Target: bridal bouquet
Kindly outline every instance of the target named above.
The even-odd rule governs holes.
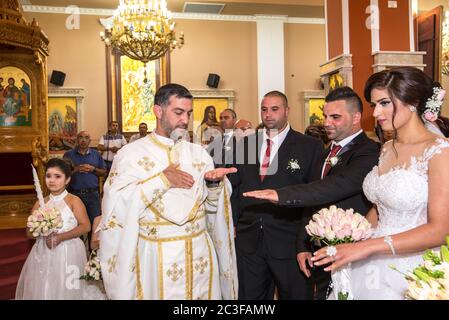
[[[446,238],[447,246],[441,246],[440,252],[436,252],[428,249],[423,255],[424,263],[410,272],[406,273],[405,277],[408,282],[408,288],[406,294],[406,299],[417,300],[449,300],[449,236]]]
[[[85,272],[86,272],[82,277],[81,275],[80,279],[85,280],[102,280],[102,277],[100,264],[100,260],[97,254],[97,250],[92,250],[89,259],[86,264],[85,267]]]
[[[306,228],[307,233],[311,236],[311,240],[321,242],[328,246],[332,246],[345,243],[351,243],[370,238],[372,233],[371,225],[365,217],[358,213],[355,213],[353,209],[344,210],[333,205],[329,208],[322,209],[312,216],[312,218]],[[339,300],[354,299],[350,287],[350,273],[351,269],[350,264],[332,272],[332,281],[335,297]]]
[[[32,213],[27,220],[27,226],[29,230],[33,237],[43,236],[47,236],[63,226],[63,221],[59,210],[53,207],[52,208],[46,207],[41,207],[32,212]]]

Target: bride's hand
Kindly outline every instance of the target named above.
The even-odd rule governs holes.
[[[340,245],[324,247],[314,253],[312,260],[315,266],[320,266],[330,264],[323,271],[332,271],[348,264],[349,263],[367,258],[370,254],[369,248],[366,244],[366,241],[362,241],[357,243],[340,244]],[[332,254],[332,250],[328,249],[332,247],[336,248],[335,253],[336,254]]]

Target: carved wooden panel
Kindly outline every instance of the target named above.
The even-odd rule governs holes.
[[[24,195],[0,195],[0,229],[9,228],[25,228],[27,218],[30,213],[33,206],[36,200],[35,194],[28,194]]]

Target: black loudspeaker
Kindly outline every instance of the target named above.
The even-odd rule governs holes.
[[[207,81],[207,86],[208,86],[212,88],[217,88],[220,80],[220,76],[216,74],[209,74]]]
[[[65,73],[60,71],[54,70],[51,75],[50,82],[50,83],[55,85],[58,86],[63,86],[65,79],[66,75]]]

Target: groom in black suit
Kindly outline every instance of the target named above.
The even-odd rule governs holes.
[[[280,299],[307,299],[307,278],[299,270],[296,259],[296,239],[301,217],[301,209],[275,206],[271,202],[242,197],[242,193],[250,190],[283,187],[310,182],[313,164],[318,160],[324,149],[320,140],[302,134],[291,129],[288,120],[289,107],[286,96],[279,91],[271,91],[264,96],[261,106],[261,117],[265,128],[260,130],[255,134],[244,138],[237,147],[237,173],[229,177],[233,185],[239,186],[234,192],[238,192],[238,222],[236,232],[236,246],[239,281],[239,299],[273,299],[274,286],[278,288]]]
[[[343,209],[352,209],[366,216],[372,205],[363,194],[362,186],[364,178],[378,162],[379,152],[379,145],[367,137],[361,128],[362,104],[360,97],[349,87],[340,87],[329,93],[325,100],[324,113],[325,121],[324,125],[327,134],[332,143],[328,149],[322,154],[313,171],[312,177],[315,181],[308,184],[300,184],[286,188],[277,188],[273,190],[262,190],[248,193],[244,195],[271,201],[282,207],[306,207],[300,223],[297,241],[297,258],[301,269],[307,277],[312,276],[314,299],[325,299],[330,277],[329,273],[325,272],[320,268],[316,268],[310,271],[307,264],[312,268],[311,252],[317,250],[317,244],[311,244],[305,228],[314,213],[323,208],[333,205]]]

